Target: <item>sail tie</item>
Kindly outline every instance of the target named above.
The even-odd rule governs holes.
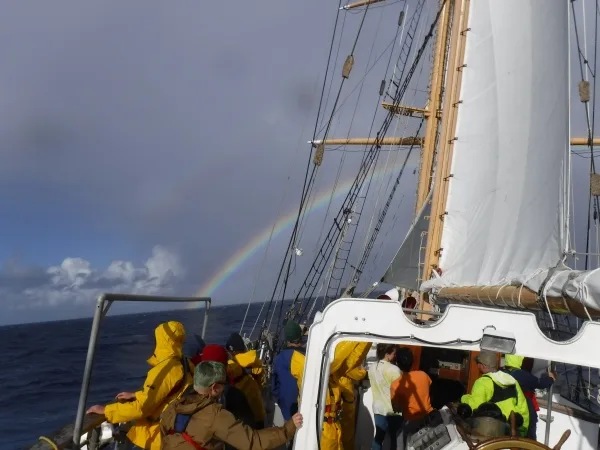
[[[582,294],[582,301],[584,308],[585,311],[588,317],[588,320],[592,321],[591,315],[590,315],[586,305],[588,303],[589,295],[589,291],[586,283],[588,278],[592,275],[600,270],[600,268],[596,268],[588,272],[584,277],[581,283]]]
[[[522,290],[526,283],[536,276],[542,273],[544,269],[538,268],[540,269],[537,269],[528,277],[522,282],[519,290],[518,299],[518,307],[522,309],[521,300],[521,296]]]

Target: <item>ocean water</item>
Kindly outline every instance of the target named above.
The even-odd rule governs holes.
[[[48,435],[75,419],[92,320],[84,319],[0,327],[0,450],[12,450],[29,447],[42,435]],[[201,334],[204,309],[157,312],[106,317],[102,324],[87,405],[107,403],[120,391],[134,391],[140,387],[148,368],[145,361],[152,354],[154,345],[154,328],[163,321],[178,320],[185,325],[189,337],[184,348],[187,354],[193,354],[198,347],[192,334]],[[239,332],[248,305],[230,305],[211,308],[205,342],[224,344],[231,332]],[[597,400],[600,395],[597,387],[600,381],[597,370],[583,369],[582,377],[591,389],[581,391],[580,405],[596,413],[600,413]],[[575,393],[576,367],[561,365],[556,368],[561,377],[557,389],[563,396],[570,397]],[[256,304],[250,308],[244,331],[250,332],[262,305]]]
[[[84,319],[0,327],[0,450],[12,450],[27,447],[35,442],[40,435],[50,434],[64,425],[74,421],[80,390],[92,320]],[[154,341],[154,329],[159,323],[169,320],[178,320],[185,325],[188,335],[185,350],[191,354],[198,347],[191,333],[201,334],[204,310],[196,310],[157,312],[131,315],[113,316],[108,315],[102,323],[88,401],[88,405],[105,403],[122,391],[134,391],[140,387],[148,368],[145,361],[153,353]],[[230,305],[219,307],[213,307],[210,311],[205,342],[224,344],[231,332],[239,332],[247,305]],[[251,328],[260,310],[260,305],[253,305],[249,314],[246,328]]]

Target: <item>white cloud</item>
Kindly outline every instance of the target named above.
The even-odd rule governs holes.
[[[181,283],[185,274],[178,255],[168,248],[157,245],[152,249],[152,254],[143,265],[136,267],[132,261],[114,261],[105,269],[94,269],[90,262],[82,258],[76,257],[65,258],[60,265],[50,267],[44,271],[32,268],[28,269],[7,265],[2,272],[0,283],[0,295],[9,300],[9,304],[16,309],[25,309],[33,307],[55,306],[65,304],[82,304],[90,302],[103,292],[114,292],[144,294],[167,294],[172,292],[177,284]]]

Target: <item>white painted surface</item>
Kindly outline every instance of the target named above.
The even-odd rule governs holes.
[[[500,330],[513,332],[516,340],[516,354],[578,365],[600,368],[600,352],[590,352],[600,341],[600,323],[585,323],[576,337],[564,342],[554,342],[545,337],[538,328],[534,315],[526,312],[502,310],[461,305],[450,305],[440,320],[429,326],[416,325],[407,319],[399,303],[382,300],[354,299],[340,299],[330,304],[322,314],[318,314],[309,332],[300,407],[300,411],[304,417],[304,425],[296,435],[295,449],[317,449],[317,429],[321,429],[325,391],[319,392],[319,379],[327,380],[329,376],[329,366],[336,343],[342,340],[367,341],[383,340],[400,344],[425,345],[415,339],[427,340],[430,346],[473,351],[479,351],[479,345],[477,341],[481,338],[483,327],[493,326]],[[597,439],[598,431],[596,426],[595,434],[578,441],[582,442]],[[367,432],[363,430],[358,441],[365,445]],[[587,433],[586,429],[579,427],[572,433]],[[323,350],[326,350],[326,365],[322,365]],[[320,404],[319,414],[315,414],[315,404]],[[368,430],[369,424],[365,420],[363,429]],[[371,410],[367,403],[363,408]],[[459,339],[458,343],[447,343]],[[368,393],[364,400],[368,403]]]

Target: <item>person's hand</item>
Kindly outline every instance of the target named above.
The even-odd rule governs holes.
[[[556,381],[557,375],[555,372],[549,371],[548,372],[548,376],[554,381]]]
[[[116,400],[123,401],[130,401],[135,399],[135,393],[127,392],[121,392],[116,396]]]
[[[86,414],[93,414],[104,415],[105,411],[105,406],[99,405],[94,405],[87,410]]]
[[[302,426],[303,422],[303,416],[299,413],[297,413],[292,416],[292,420],[296,428],[298,429]]]

